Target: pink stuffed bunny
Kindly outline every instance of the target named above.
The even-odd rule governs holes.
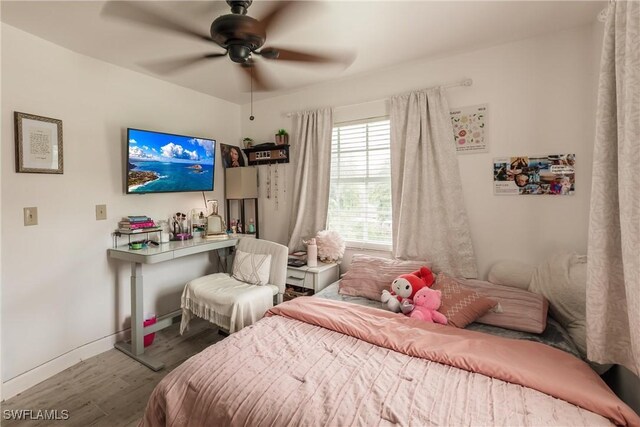
[[[429,322],[434,322],[446,325],[448,322],[446,317],[441,313],[436,310],[441,306],[441,291],[432,289],[427,287],[424,287],[415,294],[413,301],[413,309],[407,316]]]

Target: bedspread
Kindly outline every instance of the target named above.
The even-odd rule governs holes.
[[[570,355],[539,343],[518,341],[418,321],[391,313],[347,303],[309,298],[299,298],[270,309],[270,316],[212,346],[190,359],[165,377],[151,395],[141,425],[196,426],[267,426],[300,425],[310,426],[381,425],[583,425],[595,426],[616,424],[640,426],[640,418],[616,397],[587,365]]]

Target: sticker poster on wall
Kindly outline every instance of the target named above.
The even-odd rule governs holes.
[[[487,138],[488,108],[487,104],[463,107],[450,111],[456,147],[457,152],[469,153],[478,152],[484,152],[488,151]]]
[[[575,154],[553,154],[544,156],[530,156],[497,158],[493,160],[494,195],[573,195],[575,191]]]

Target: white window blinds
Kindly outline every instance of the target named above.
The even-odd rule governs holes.
[[[390,120],[378,118],[358,123],[340,124],[333,128],[330,191],[328,213],[328,229],[338,231],[351,247],[388,249],[391,245],[391,187],[390,164]]]

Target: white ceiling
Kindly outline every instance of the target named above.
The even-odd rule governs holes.
[[[282,25],[270,31],[265,45],[328,52],[335,50],[356,55],[355,61],[346,69],[334,66],[312,66],[257,59],[263,73],[277,84],[280,90],[256,94],[255,99],[261,99],[312,84],[379,69],[422,58],[442,56],[467,51],[587,24],[594,21],[606,2],[596,1],[325,1],[305,2],[300,12],[288,14]],[[156,77],[239,104],[248,103],[248,83],[243,73],[227,58],[218,58],[169,76],[157,76],[140,65],[146,63],[193,54],[222,51],[214,44],[160,31],[153,28],[101,16],[103,1],[10,1],[2,0],[1,21],[77,52]],[[219,1],[150,1],[143,5],[169,15],[207,34],[211,21],[221,14],[230,13],[227,3]],[[259,18],[268,8],[268,1],[256,0],[247,14]]]

